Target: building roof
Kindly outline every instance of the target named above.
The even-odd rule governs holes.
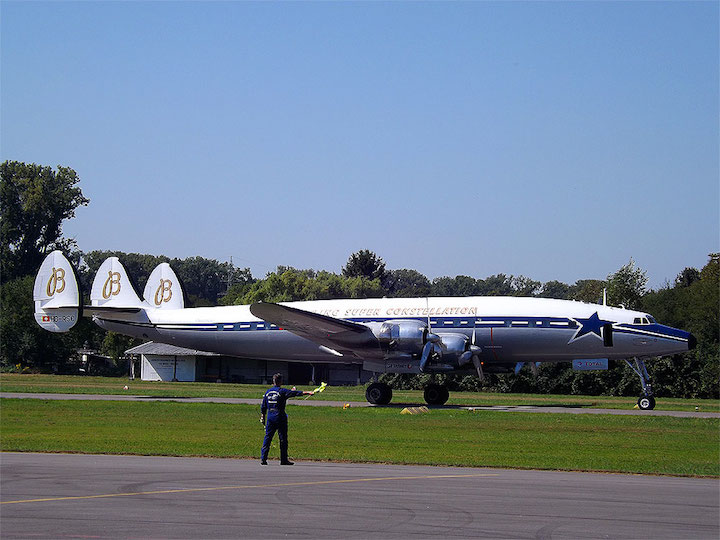
[[[150,341],[129,349],[125,351],[125,354],[161,355],[166,356],[219,356],[215,353],[184,348],[178,346],[167,344],[157,343]]]

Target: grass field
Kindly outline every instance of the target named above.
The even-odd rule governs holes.
[[[172,397],[221,397],[260,398],[266,388],[260,385],[217,383],[188,383],[156,382],[135,380],[129,381],[125,378],[14,374],[0,374],[0,390],[7,392],[22,392],[100,394],[124,394]],[[476,392],[451,392],[448,404],[477,406],[484,405],[505,405],[568,406],[625,409],[631,409],[635,406],[637,397],[580,396],[488,393]],[[720,412],[720,400],[710,400],[658,398],[656,409],[693,411],[697,406],[700,411]],[[365,401],[364,387],[341,387],[328,387],[322,395],[322,400],[345,401]],[[404,403],[425,404],[421,390],[393,390],[393,403]],[[313,389],[308,386],[299,386],[298,389]],[[129,385],[129,391],[122,390],[125,385]]]
[[[571,470],[682,475],[720,476],[719,434],[720,419],[519,413],[437,409],[423,415],[400,415],[398,409],[382,408],[290,407],[290,455],[296,459]],[[0,405],[1,435],[0,448],[5,451],[65,452],[188,456],[257,457],[263,434],[256,405],[199,404],[150,402],[69,401],[2,399]],[[270,458],[278,457],[276,440]]]

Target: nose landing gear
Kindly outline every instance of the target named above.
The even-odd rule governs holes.
[[[642,410],[650,410],[654,409],[656,404],[649,375],[646,369],[644,362],[638,358],[634,358],[633,364],[626,359],[625,361],[628,365],[639,377],[641,382],[643,395],[638,398],[637,405]]]

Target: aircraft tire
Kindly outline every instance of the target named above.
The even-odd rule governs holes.
[[[371,383],[366,390],[366,400],[370,403],[376,405],[385,405],[389,404],[392,398],[392,388],[388,385],[384,383]]]
[[[449,392],[446,386],[436,384],[430,384],[425,388],[424,393],[424,399],[428,405],[442,405],[446,403],[449,398]]]
[[[642,396],[637,400],[638,407],[642,410],[653,410],[656,404],[654,396]]]

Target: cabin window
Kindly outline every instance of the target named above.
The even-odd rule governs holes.
[[[634,319],[634,324],[641,324],[641,318],[637,317],[635,318]]]

